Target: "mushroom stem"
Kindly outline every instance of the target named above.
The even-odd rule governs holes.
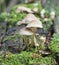
[[[28,36],[24,35],[24,42],[26,45],[26,47],[28,43],[27,42],[27,37]]]
[[[24,41],[26,45],[27,50],[29,46],[29,41],[27,36],[25,34],[24,37]]]
[[[31,29],[33,33],[31,42],[31,46],[34,46],[34,39],[36,32],[37,28],[31,28]]]
[[[34,46],[34,33],[31,38],[32,38],[31,41],[31,46]]]
[[[27,40],[25,34],[24,37],[24,42],[27,43]]]

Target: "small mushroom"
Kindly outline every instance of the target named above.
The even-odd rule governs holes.
[[[37,13],[38,12],[38,8],[36,7],[34,7],[33,11],[35,12],[33,13]]]
[[[45,16],[46,15],[44,15],[46,11],[44,10],[46,9],[42,9],[42,12],[41,10],[40,14],[43,19]]]
[[[46,22],[50,20],[48,18],[44,18],[45,23]]]
[[[31,9],[23,6],[19,6],[16,10],[16,12],[22,12],[33,13]]]
[[[40,36],[40,39],[45,42],[46,41],[46,37]]]
[[[55,12],[53,10],[50,14],[51,19],[54,20],[55,16]]]
[[[38,13],[38,3],[34,3],[33,6],[34,6],[33,11],[34,13]]]
[[[44,49],[44,44],[46,41],[46,37],[40,36],[40,40],[42,41],[41,45],[41,49]]]

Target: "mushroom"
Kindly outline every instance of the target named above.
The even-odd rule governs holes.
[[[38,8],[36,7],[34,7],[33,11],[35,12],[33,13],[37,13],[38,12]]]
[[[41,21],[39,20],[35,17],[35,19],[29,23],[26,27],[26,28],[31,30],[33,32],[32,39],[32,45],[34,45],[34,38],[38,27],[39,28],[43,28]]]
[[[46,37],[42,36],[40,36],[40,40],[42,41],[41,46],[42,51],[44,48],[44,44],[46,41]]]
[[[43,19],[45,16],[46,15],[44,15],[46,11],[44,10],[46,9],[42,9],[42,12],[41,10],[40,14]]]
[[[47,22],[50,20],[48,18],[44,18],[44,21]]]
[[[32,14],[28,14],[22,21],[17,22],[18,25],[25,24],[27,24],[34,20],[35,21],[40,21],[35,17],[36,16]]]
[[[55,12],[53,10],[50,14],[51,19],[54,20],[55,16]]]
[[[19,6],[16,10],[16,12],[22,12],[33,13],[31,9],[23,6]]]
[[[34,6],[33,11],[34,13],[38,13],[38,3],[34,3],[33,6]]]

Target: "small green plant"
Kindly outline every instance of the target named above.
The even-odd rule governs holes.
[[[50,48],[52,52],[59,52],[59,35],[58,34],[54,34],[52,39],[51,42],[50,46],[48,47]]]

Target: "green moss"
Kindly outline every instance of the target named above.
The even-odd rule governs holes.
[[[49,48],[50,48],[52,52],[59,52],[59,35],[58,34],[54,34],[50,45]]]
[[[7,55],[5,61],[3,60],[5,59],[1,60],[3,64],[4,62],[4,65],[34,65],[39,63],[40,64],[51,65],[55,65],[55,64],[54,60],[55,61],[51,56],[49,57],[41,57],[39,54],[39,58],[34,58],[33,55],[35,53],[28,51],[30,52],[24,51],[19,54],[11,54]]]
[[[10,24],[15,25],[17,22],[23,20],[26,15],[26,13],[22,13],[12,12],[11,13],[8,18],[9,25]]]
[[[32,9],[34,8],[33,4],[24,4],[24,6],[29,8]]]

